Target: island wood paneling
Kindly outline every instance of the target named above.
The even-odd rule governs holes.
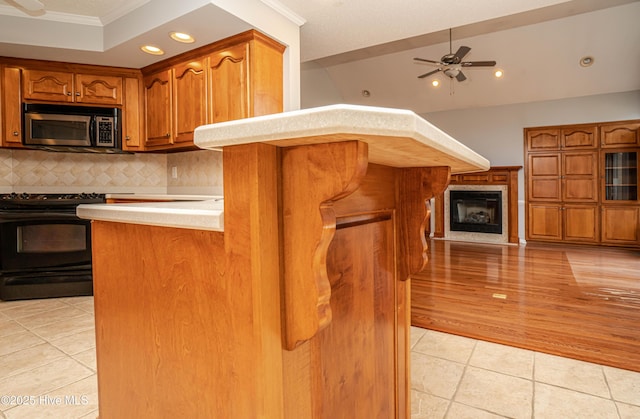
[[[412,277],[412,325],[430,329],[636,371],[640,370],[640,253],[637,249],[615,249],[589,246],[542,244],[529,244],[519,247],[434,240],[430,242],[430,262],[425,271]]]
[[[410,274],[424,270],[428,248],[424,235],[429,213],[428,201],[446,187],[450,174],[449,167],[397,168],[367,163],[367,143],[352,142],[306,145],[282,149],[262,142],[225,147],[222,155],[225,168],[224,233],[99,221],[94,221],[93,235],[97,365],[101,419],[201,417],[292,419],[379,418],[410,418],[409,377]]]

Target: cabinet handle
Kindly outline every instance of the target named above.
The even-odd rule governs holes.
[[[67,96],[71,96],[72,95],[71,92],[67,92],[67,94],[66,92]]]
[[[130,136],[128,134],[125,138],[126,141],[129,141],[130,140]]]
[[[13,134],[13,136],[18,136],[19,134],[19,132],[18,131],[14,131]]]
[[[80,96],[80,92],[76,92],[76,96],[80,97],[78,96]]]
[[[170,138],[170,134],[168,133],[166,134],[165,135],[166,138]]]

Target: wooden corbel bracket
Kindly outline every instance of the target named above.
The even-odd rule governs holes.
[[[282,150],[282,212],[284,260],[284,345],[286,349],[293,350],[331,322],[331,310],[330,303],[331,289],[326,268],[327,250],[335,234],[336,219],[332,203],[347,196],[357,189],[367,170],[367,144],[358,140],[291,147]]]

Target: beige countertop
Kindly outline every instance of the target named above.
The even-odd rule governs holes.
[[[258,142],[263,142],[280,146],[291,146],[308,144],[356,140],[368,143],[370,162],[396,167],[423,167],[450,166],[452,173],[461,173],[488,170],[490,166],[489,161],[411,111],[350,105],[334,105],[232,121],[198,127],[195,133],[195,144],[204,149],[220,149],[225,146]],[[87,219],[205,230],[223,231],[224,207],[221,197],[200,197],[194,200],[186,199],[189,195],[175,195],[171,202],[162,202],[80,205],[77,209],[78,216]],[[147,196],[149,200],[170,195],[110,194],[125,199]]]
[[[320,143],[356,140],[368,143],[368,162],[395,167],[423,167],[450,166],[452,174],[489,170],[490,165],[489,161],[412,111],[387,108],[352,105],[332,105],[226,122],[198,127],[194,135],[194,142],[198,147],[208,149],[219,149],[225,146],[261,142],[282,146],[291,146]]]

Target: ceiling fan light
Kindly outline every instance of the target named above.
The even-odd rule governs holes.
[[[504,75],[504,71],[501,69],[496,69],[494,72],[494,76],[497,78],[502,78]]]
[[[447,68],[449,69],[445,69],[444,72],[448,77],[453,78],[457,76],[459,74],[460,70],[457,68]]]
[[[440,85],[440,81],[437,79],[435,79],[431,81],[431,83],[433,87],[438,87]]]

